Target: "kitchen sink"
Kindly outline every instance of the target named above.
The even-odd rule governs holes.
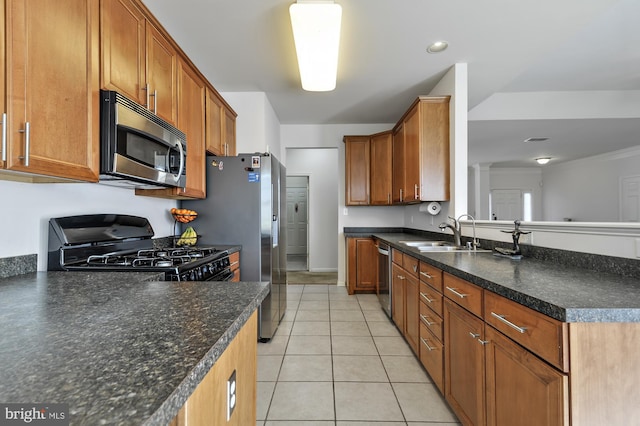
[[[434,247],[453,246],[453,243],[448,242],[444,241],[398,241],[401,243],[406,245],[410,247]]]
[[[419,246],[415,247],[421,252],[470,252],[482,253],[491,252],[491,250],[483,249],[479,249],[473,250],[463,246],[446,245],[444,246]]]

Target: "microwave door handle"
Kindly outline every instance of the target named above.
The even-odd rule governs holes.
[[[184,150],[181,141],[178,140],[177,144],[179,149],[180,155],[180,165],[179,170],[176,177],[175,176],[175,180],[177,183],[182,175],[185,164],[184,163],[185,159],[184,154]]]

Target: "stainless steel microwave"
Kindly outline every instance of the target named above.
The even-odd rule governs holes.
[[[114,91],[101,90],[100,127],[100,183],[137,188],[184,187],[186,182],[186,137],[184,133],[137,103]]]

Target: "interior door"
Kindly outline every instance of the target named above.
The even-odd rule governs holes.
[[[305,176],[301,177],[287,177],[287,255],[302,255],[306,256],[307,252],[308,216],[308,177]]]
[[[493,219],[498,220],[523,220],[523,212],[522,191],[518,189],[497,189],[491,191],[491,214]]]
[[[621,178],[620,185],[621,196],[620,197],[621,202],[620,213],[620,221],[625,222],[640,222],[640,176],[630,176],[628,177]]]

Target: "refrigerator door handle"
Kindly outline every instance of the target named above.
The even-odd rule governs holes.
[[[274,222],[278,220],[277,217],[277,215],[273,215],[272,217],[272,221],[274,221]]]

